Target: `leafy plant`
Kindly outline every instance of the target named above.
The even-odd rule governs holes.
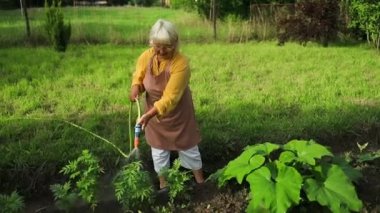
[[[185,182],[189,180],[190,178],[189,172],[184,171],[180,171],[180,160],[176,159],[173,164],[172,168],[164,169],[161,174],[165,177],[169,187],[169,194],[170,202],[173,203],[175,199],[176,198],[180,195],[183,195],[186,191],[186,187]]]
[[[300,201],[317,202],[321,205],[327,207],[333,212],[338,212],[359,211],[362,207],[362,202],[358,198],[352,183],[355,176],[351,175],[354,169],[347,164],[349,163],[344,164],[340,161],[334,161],[334,156],[327,148],[313,141],[293,140],[283,145],[279,145],[268,142],[246,147],[242,154],[235,159],[231,161],[222,169],[218,171],[217,176],[218,184],[221,186],[234,177],[240,185],[245,181],[250,185],[250,202],[247,208],[247,212],[259,212],[264,209],[273,212],[285,212],[291,207],[300,204]],[[307,197],[300,197],[303,193]]]
[[[0,194],[0,213],[13,213],[22,212],[25,206],[23,198],[15,191],[13,191],[10,195]]]
[[[365,151],[368,145],[368,142],[362,145],[358,143],[357,144],[358,150],[359,148],[359,152],[358,154],[354,154],[352,151],[345,153],[345,157],[346,161],[351,162],[349,163],[355,166],[359,166],[366,163],[373,161],[379,158],[380,158],[380,150],[374,151]]]
[[[63,52],[66,50],[71,34],[71,25],[70,23],[66,24],[64,22],[64,16],[62,11],[61,10],[61,0],[52,0],[52,1],[51,5],[48,4],[48,0],[45,0],[46,17],[45,24],[45,28],[48,35],[49,39],[53,46],[55,50]]]
[[[127,164],[118,172],[113,182],[115,190],[116,199],[121,203],[124,209],[132,209],[142,203],[145,202],[151,203],[151,198],[153,193],[153,189],[148,172],[141,170],[142,167],[141,162],[138,161]]]
[[[78,157],[75,161],[69,162],[69,164],[63,167],[60,172],[64,174],[69,176],[69,180],[63,185],[56,184],[51,186],[51,189],[53,193],[58,207],[62,207],[62,209],[67,210],[76,200],[76,198],[82,198],[86,202],[90,204],[92,209],[95,209],[97,202],[95,194],[96,194],[96,186],[99,175],[103,171],[99,164],[98,160],[87,150],[83,150],[82,155]]]
[[[50,186],[50,188],[54,195],[55,200],[55,204],[58,208],[58,209],[62,210],[66,212],[69,212],[74,205],[78,200],[78,194],[74,192],[73,193],[69,182],[67,182],[62,185],[60,184],[55,184]]]

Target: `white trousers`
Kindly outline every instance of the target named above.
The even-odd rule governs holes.
[[[187,150],[182,151],[178,151],[178,155],[182,166],[185,168],[192,170],[198,170],[202,168],[202,162],[201,157],[198,146],[195,146]],[[152,158],[153,160],[155,172],[159,174],[162,169],[164,168],[168,168],[170,165],[170,155],[171,151],[158,149],[151,147]]]

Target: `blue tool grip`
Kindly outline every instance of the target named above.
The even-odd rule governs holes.
[[[141,128],[141,124],[136,124],[135,129],[135,138],[138,137],[136,138],[140,137],[140,134],[142,129]]]

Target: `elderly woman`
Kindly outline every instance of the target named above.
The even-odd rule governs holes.
[[[173,23],[160,19],[152,26],[149,40],[150,44],[150,48],[142,53],[138,59],[135,71],[133,77],[132,86],[130,94],[130,100],[133,101],[138,97],[140,93],[146,92],[146,103],[145,112],[138,121],[145,130],[145,137],[148,143],[151,147],[151,152],[155,170],[159,176],[160,189],[167,188],[167,183],[165,179],[161,174],[162,169],[170,167],[170,151],[177,151],[182,166],[188,169],[192,170],[196,183],[204,183],[201,156],[197,145],[201,140],[200,133],[195,118],[194,108],[191,93],[188,85],[190,77],[189,63],[186,57],[179,52],[178,47],[179,40],[177,32]]]

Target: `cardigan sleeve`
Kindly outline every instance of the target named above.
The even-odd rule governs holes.
[[[152,54],[152,50],[151,49],[147,49],[149,50],[144,51],[139,57],[136,64],[135,71],[132,78],[132,84],[131,86],[137,85],[141,86],[143,83],[143,81],[145,76],[147,65],[148,67],[149,60]]]

